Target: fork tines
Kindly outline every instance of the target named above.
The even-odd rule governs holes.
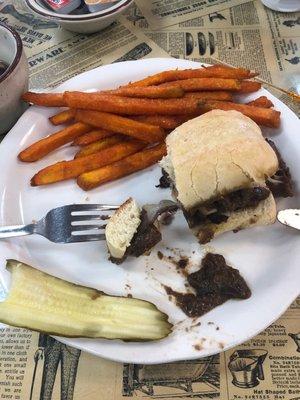
[[[99,230],[105,229],[106,225],[102,222],[110,218],[110,215],[100,214],[96,214],[96,212],[103,212],[115,210],[119,208],[119,206],[110,205],[88,204],[75,204],[70,206],[70,218],[72,233],[72,241],[75,242],[94,241],[101,240],[105,240],[105,234],[99,234]],[[95,224],[91,224],[91,222],[95,222]],[[85,234],[81,233],[85,232]]]
[[[91,204],[74,204],[69,206],[71,213],[77,213],[89,211],[111,211],[116,210],[120,207],[116,205]]]

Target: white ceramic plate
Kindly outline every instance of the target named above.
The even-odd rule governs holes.
[[[66,343],[103,357],[124,362],[147,363],[158,363],[203,357],[227,349],[248,339],[264,329],[280,316],[298,294],[300,278],[299,260],[300,252],[300,233],[277,223],[271,227],[250,229],[236,234],[228,233],[213,241],[209,246],[201,247],[187,230],[184,218],[178,215],[172,225],[166,228],[163,243],[155,248],[150,256],[137,259],[130,258],[120,267],[108,262],[105,244],[101,242],[61,245],[52,243],[41,237],[29,237],[0,242],[0,277],[5,288],[9,287],[9,275],[4,268],[6,258],[17,258],[49,273],[73,282],[97,288],[111,294],[124,295],[130,292],[133,296],[151,301],[170,316],[170,320],[175,324],[174,332],[166,339],[150,343],[126,343],[119,341],[76,339],[59,339]],[[30,164],[17,162],[18,152],[36,140],[57,129],[50,125],[47,118],[55,113],[55,109],[31,107],[22,117],[0,146],[0,190],[1,196],[0,225],[7,225],[29,223],[42,217],[51,208],[72,203],[121,203],[131,195],[142,204],[157,201],[169,197],[169,191],[155,188],[160,176],[160,170],[157,166],[86,193],[80,189],[71,181],[40,188],[30,188],[29,181],[33,174],[41,168],[60,160],[72,158],[75,149],[67,146],[36,163]],[[157,259],[157,249],[166,254],[178,255],[178,250],[168,251],[166,247],[180,249],[182,253],[191,257],[191,270],[196,268],[205,251],[210,250],[223,254],[231,265],[239,269],[252,289],[252,298],[242,301],[229,301],[200,318],[201,325],[185,330],[196,323],[188,318],[169,300],[162,286],[166,284],[178,290],[184,290],[184,278],[178,273],[173,265]],[[61,85],[57,90],[68,90],[107,89],[163,70],[175,68],[197,68],[199,64],[183,60],[169,59],[150,59],[115,64],[98,68],[80,75]],[[300,151],[299,120],[288,108],[264,89],[253,97],[266,94],[282,113],[282,128],[276,131],[264,130],[266,134],[272,135],[289,165],[295,180],[299,183]],[[287,205],[295,207],[299,204],[299,193],[295,198],[278,202],[280,210]]]

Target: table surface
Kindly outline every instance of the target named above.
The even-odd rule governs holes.
[[[194,397],[204,399],[284,399],[295,400],[300,398],[299,372],[300,360],[300,297],[281,318],[259,335],[238,347],[214,356],[199,360],[152,366],[125,364],[119,364],[99,358],[64,345],[45,335],[13,327],[0,329],[0,399],[63,399],[116,400],[130,397],[141,398],[183,399]],[[30,68],[30,84],[33,89],[51,87],[83,71],[118,60],[148,57],[163,57],[172,56],[211,63],[218,59],[234,65],[241,65],[258,70],[263,78],[289,89],[299,90],[300,38],[300,13],[277,13],[264,8],[259,1],[228,0],[207,12],[206,7],[198,6],[197,13],[186,14],[185,19],[177,13],[173,19],[163,17],[156,23],[155,15],[149,15],[156,6],[155,1],[139,1],[117,23],[100,33],[88,36],[63,31],[55,23],[39,19],[28,12],[21,1],[0,1],[0,19],[15,27],[22,37]],[[272,92],[299,114],[299,105],[278,92]],[[162,9],[168,3],[160,1]],[[148,16],[147,20],[141,10]]]

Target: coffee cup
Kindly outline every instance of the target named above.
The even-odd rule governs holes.
[[[21,38],[17,32],[5,24],[0,23],[0,59],[1,63],[0,86],[0,134],[4,134],[8,132],[16,122],[21,115],[25,110],[27,106],[21,99],[21,95],[28,90],[28,86],[29,72],[27,59],[25,55]]]

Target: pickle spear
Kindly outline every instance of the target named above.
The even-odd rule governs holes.
[[[49,275],[21,262],[14,260],[8,260],[6,268],[11,272],[12,278],[11,288],[8,296],[5,301],[0,302],[0,321],[6,324],[30,329],[58,336],[118,339],[129,341],[141,341],[162,339],[170,333],[172,326],[167,320],[167,315],[158,310],[152,303],[134,298],[120,297],[107,295],[95,289],[79,286]]]

